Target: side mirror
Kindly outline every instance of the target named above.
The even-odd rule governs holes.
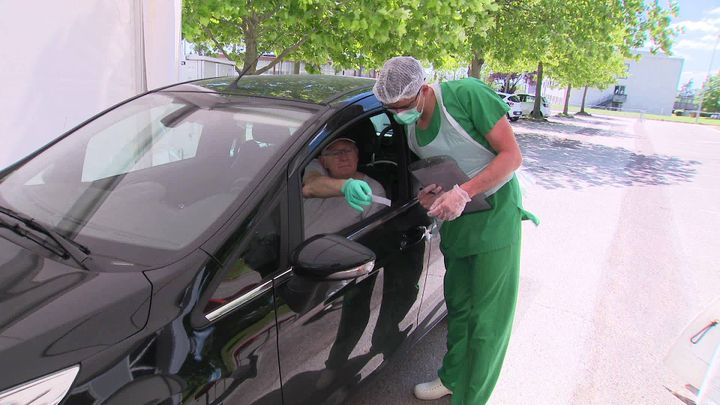
[[[356,278],[371,272],[374,267],[376,257],[373,251],[364,246],[340,236],[333,234],[317,235],[303,242],[293,253],[291,257],[291,263],[296,274],[317,279],[332,280],[344,280]]]

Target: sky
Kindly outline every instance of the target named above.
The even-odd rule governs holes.
[[[679,15],[673,18],[673,25],[683,27],[685,31],[677,37],[672,48],[672,56],[684,58],[683,69],[680,80],[679,86],[686,84],[688,80],[693,79],[695,88],[701,87],[709,71],[714,47],[720,34],[720,0],[677,0],[679,7]],[[712,71],[715,75],[720,69],[720,44],[712,62]]]

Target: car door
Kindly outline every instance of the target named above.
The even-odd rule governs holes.
[[[283,385],[283,397],[286,404],[340,403],[354,386],[397,351],[408,335],[415,330],[424,281],[427,247],[425,235],[431,221],[413,197],[406,167],[409,156],[402,131],[395,127],[385,130],[372,132],[381,152],[383,143],[396,164],[388,164],[397,175],[397,185],[392,205],[340,234],[371,249],[376,255],[375,267],[371,273],[355,279],[339,281],[318,281],[295,275],[291,269],[275,280],[278,323],[278,344]],[[290,227],[290,249],[304,240],[302,223],[301,170],[317,151],[340,133],[350,120],[367,120],[381,112],[358,114],[358,105],[339,114],[307,147],[289,173]]]
[[[189,346],[188,360],[179,374],[188,382],[202,382],[194,387],[191,397],[186,391],[185,403],[198,404],[243,404],[258,403],[281,404],[281,383],[278,365],[275,308],[273,292],[273,279],[287,264],[285,231],[286,227],[286,197],[283,184],[275,184],[244,219],[231,221],[225,228],[232,230],[223,244],[209,253],[216,259],[204,278],[198,281],[200,291],[204,291],[198,300],[199,304],[189,324],[184,325],[189,342],[180,342]]]

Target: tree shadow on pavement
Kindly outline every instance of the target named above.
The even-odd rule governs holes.
[[[665,185],[678,184],[692,181],[697,172],[696,167],[702,163],[697,161],[680,159],[675,157],[655,154],[651,155],[639,154],[621,147],[610,147],[576,140],[536,134],[518,134],[517,139],[523,154],[525,170],[533,175],[536,185],[548,189],[557,189],[562,188],[581,189],[594,186],[605,186],[626,187],[642,185]]]
[[[607,120],[602,120],[583,118],[575,118],[554,117],[546,122],[536,122],[528,120],[524,121],[517,125],[516,133],[559,133],[569,135],[594,136],[599,136],[615,138],[634,138],[634,135],[624,132],[624,128],[634,123],[631,121],[611,118]]]

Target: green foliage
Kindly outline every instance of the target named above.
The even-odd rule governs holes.
[[[250,74],[262,73],[265,69],[256,69],[257,55],[270,53],[277,56],[273,64],[285,59],[299,60],[311,65],[311,70],[317,70],[317,66],[331,62],[336,69],[365,67],[372,68],[379,67],[387,58],[401,54],[408,54],[429,62],[442,69],[451,69],[460,66],[461,61],[456,56],[458,50],[467,47],[466,29],[469,24],[480,28],[485,23],[482,18],[494,7],[493,0],[389,0],[382,2],[362,0],[271,0],[239,2],[230,0],[185,0],[183,6],[183,35],[189,41],[206,47],[235,61],[242,61],[243,69]],[[239,51],[230,45],[242,44],[245,50]]]
[[[490,29],[468,32],[472,48],[463,57],[468,61],[475,57],[485,61],[496,71],[532,72],[542,65],[544,73],[565,86],[582,87],[587,85],[600,87],[610,84],[625,71],[624,59],[634,57],[633,50],[648,44],[653,52],[660,50],[668,52],[677,31],[670,27],[670,18],[677,13],[677,5],[671,3],[668,8],[661,7],[657,1],[649,2],[642,0],[530,0],[524,1],[498,0],[498,9],[491,16],[493,22]],[[534,113],[538,113],[540,101],[538,97]]]
[[[543,73],[563,85],[601,87],[612,83],[625,72],[625,59],[633,56],[632,50],[648,45],[652,51],[669,51],[676,31],[670,28],[670,17],[677,13],[677,4],[661,7],[657,1],[637,0],[385,0],[381,1],[357,0],[183,0],[183,36],[206,54],[221,54],[239,63],[238,71],[256,74],[266,71],[282,60],[303,61],[309,72],[318,72],[321,65],[331,63],[335,69],[371,69],[380,67],[387,58],[398,55],[412,55],[433,65],[436,70],[453,70],[474,61],[475,75],[489,69],[505,72],[533,72],[542,64]],[[257,58],[263,54],[275,55],[273,62],[264,68],[257,69]],[[535,113],[539,112],[539,97]]]
[[[720,72],[714,76],[708,78],[703,85],[702,92],[702,110],[706,112],[720,112]]]

